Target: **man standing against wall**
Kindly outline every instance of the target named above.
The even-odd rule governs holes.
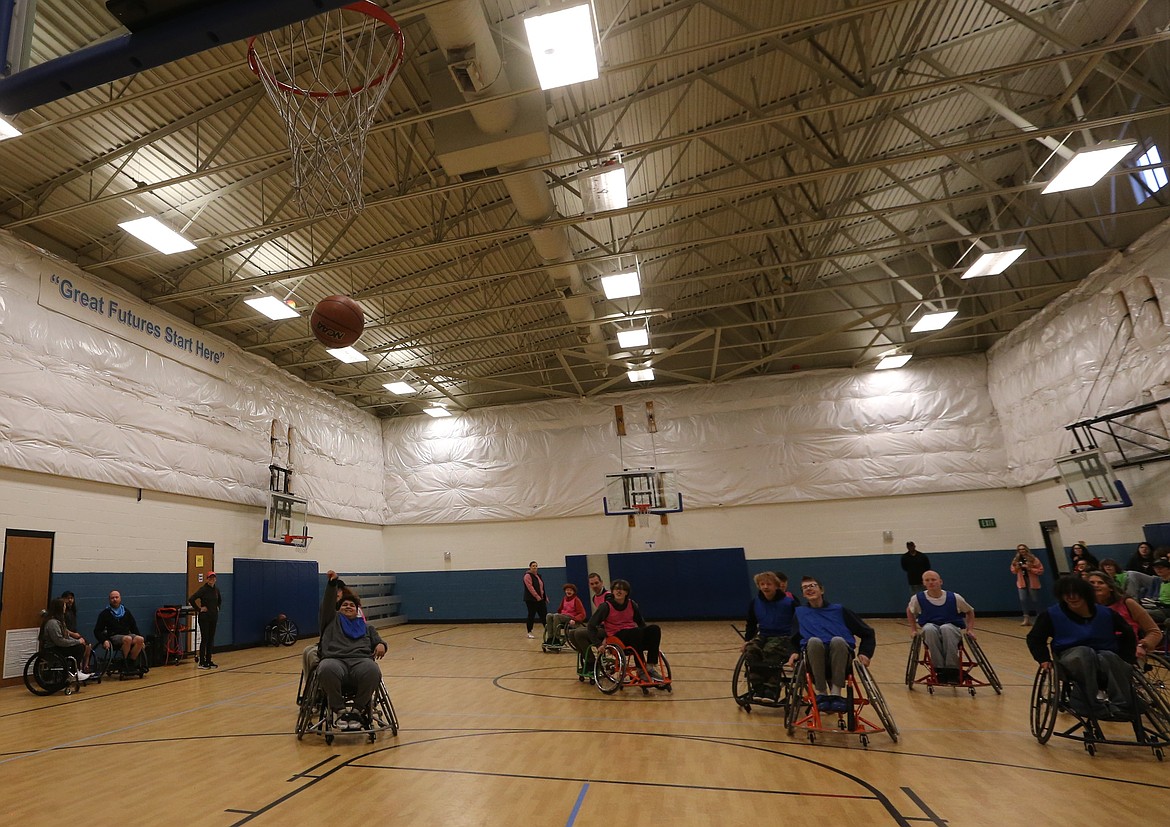
[[[915,596],[922,586],[922,577],[931,568],[928,557],[917,550],[914,541],[906,541],[907,552],[901,556],[901,568],[906,574],[910,594]]]
[[[197,667],[203,669],[219,668],[212,660],[217,622],[222,599],[216,584],[218,579],[214,571],[208,571],[203,584],[189,599],[189,603],[197,609],[200,634],[200,643],[197,662]]]

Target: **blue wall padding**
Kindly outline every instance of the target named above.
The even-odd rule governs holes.
[[[75,592],[79,631],[87,640],[91,639],[98,614],[108,605],[108,593],[113,590],[119,591],[125,606],[132,613],[142,635],[154,635],[154,614],[159,607],[169,605],[182,605],[186,603],[186,573],[69,572],[52,574],[51,593],[54,598],[67,590]],[[216,644],[228,645],[230,613],[227,595],[230,587],[230,575],[219,577],[219,588],[224,595],[226,615],[221,613]]]
[[[588,581],[588,564],[586,555],[566,556],[565,579],[561,584],[572,583],[577,587],[578,594],[585,603],[585,596],[589,594]]]
[[[1145,541],[1155,548],[1163,546],[1170,546],[1170,523],[1156,523],[1154,524],[1148,524],[1143,526],[1143,533]],[[1136,552],[1136,542],[1130,552],[1131,555]],[[1124,559],[1119,561],[1124,565],[1126,561]]]
[[[283,613],[295,622],[304,636],[317,635],[317,619],[321,596],[318,566],[315,561],[261,560],[233,558],[232,642],[237,645],[248,645],[262,642],[266,625],[276,615]]]
[[[745,612],[748,598],[744,584],[748,579],[744,548],[721,549],[666,551],[614,554],[608,555],[611,582],[617,578],[628,580],[631,585],[631,595],[648,621],[675,619],[704,619],[733,617]]]
[[[505,569],[501,570],[469,570],[396,573],[398,594],[402,596],[401,612],[411,621],[506,620],[522,623],[526,615],[522,579],[525,569]],[[551,595],[565,582],[565,568],[540,568],[547,592]]]

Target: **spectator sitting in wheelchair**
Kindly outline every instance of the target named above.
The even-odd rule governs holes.
[[[975,614],[973,609],[958,593],[943,591],[941,575],[934,571],[926,571],[922,579],[924,590],[911,597],[906,612],[912,635],[922,634],[939,682],[945,684],[957,684],[961,682],[958,651],[964,629],[973,636]]]
[[[66,601],[60,597],[51,601],[48,611],[40,629],[39,640],[42,651],[58,653],[62,658],[73,657],[78,681],[88,680],[92,675],[82,671],[89,655],[89,648],[85,643],[70,636],[65,621]]]
[[[787,590],[787,577],[782,573],[766,571],[755,575],[754,580],[758,593],[749,605],[745,628],[743,649],[753,694],[775,702],[780,696],[783,665],[793,651],[791,638],[793,617],[798,602]]]
[[[874,630],[852,611],[838,604],[827,604],[823,587],[815,578],[805,576],[802,580],[802,593],[809,605],[796,607],[791,638],[793,647],[804,651],[809,673],[812,677],[818,710],[828,712],[849,712],[849,702],[844,696],[848,673],[856,640],[860,640],[856,656],[863,665],[868,666],[876,648],[876,636]],[[799,655],[795,652],[789,657],[789,666],[794,665]]]
[[[586,620],[586,613],[583,603],[577,595],[576,585],[567,582],[563,587],[564,596],[557,611],[546,615],[546,629],[543,644],[546,647],[556,644],[563,639],[562,634],[565,627],[572,628]]]
[[[1131,664],[1135,662],[1136,637],[1132,628],[1119,614],[1096,602],[1092,586],[1078,575],[1065,575],[1058,579],[1053,592],[1059,602],[1040,614],[1026,639],[1030,653],[1042,669],[1052,669],[1054,661],[1075,685],[1069,701],[1074,712],[1101,720],[1130,720],[1135,708],[1131,676]]]
[[[658,667],[661,641],[661,631],[659,626],[645,623],[637,604],[629,598],[630,588],[629,582],[618,578],[611,583],[611,591],[599,605],[588,622],[588,635],[591,640],[598,640],[603,629],[605,637],[616,637],[625,645],[644,653],[650,680],[663,681],[662,675]]]
[[[119,591],[114,590],[109,593],[109,605],[99,613],[94,630],[95,644],[100,643],[102,647],[112,653],[114,649],[119,649],[123,656],[122,671],[124,675],[136,675],[149,669],[141,659],[145,644],[145,639],[140,633],[134,617],[124,605]]]
[[[332,718],[331,727],[342,730],[361,730],[367,722],[351,719],[341,721],[340,717],[346,706],[343,687],[353,689],[353,706],[367,716],[373,695],[381,680],[381,670],[375,662],[386,654],[387,648],[376,629],[359,616],[360,599],[348,589],[343,589],[339,598],[335,588],[326,588],[320,616],[323,626],[318,646],[320,659],[316,668],[319,685],[325,694]]]

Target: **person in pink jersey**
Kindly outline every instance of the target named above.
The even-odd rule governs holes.
[[[597,608],[589,620],[588,629],[593,639],[603,629],[605,637],[616,637],[624,644],[644,654],[650,679],[661,682],[662,676],[658,667],[661,638],[660,627],[645,622],[637,605],[630,597],[630,584],[626,580],[617,579],[612,582],[611,592]]]
[[[547,615],[546,620],[546,628],[543,644],[544,650],[548,651],[554,647],[559,649],[563,641],[565,627],[572,628],[585,622],[587,615],[584,605],[576,593],[576,586],[570,582],[562,586],[564,595],[557,610]]]

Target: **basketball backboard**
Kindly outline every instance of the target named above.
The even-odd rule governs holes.
[[[35,28],[35,0],[18,0],[14,3],[0,2],[0,16],[14,5],[18,11],[2,23],[18,23],[24,41],[12,48],[17,26],[13,25],[9,37],[2,37],[7,27],[0,23],[0,40],[8,52],[3,63],[12,64],[11,74],[0,73],[0,113],[12,115],[61,98],[214,48],[320,15],[354,2],[350,0],[240,0],[212,3],[205,0],[137,0],[131,3],[112,3],[110,25],[115,30],[119,17],[133,32],[105,39],[23,69],[19,59],[26,58]]]
[[[681,494],[678,489],[675,471],[649,468],[634,468],[618,473],[606,475],[605,492],[603,499],[603,508],[606,515],[631,515],[646,512],[657,514],[675,513],[683,510]]]
[[[263,542],[273,544],[301,547],[308,545],[307,499],[279,491],[270,491],[266,517],[263,528]]]
[[[1075,511],[1086,511],[1130,507],[1132,502],[1123,484],[1115,476],[1111,465],[1099,449],[1093,448],[1057,458],[1056,465],[1070,502],[1076,504]]]

